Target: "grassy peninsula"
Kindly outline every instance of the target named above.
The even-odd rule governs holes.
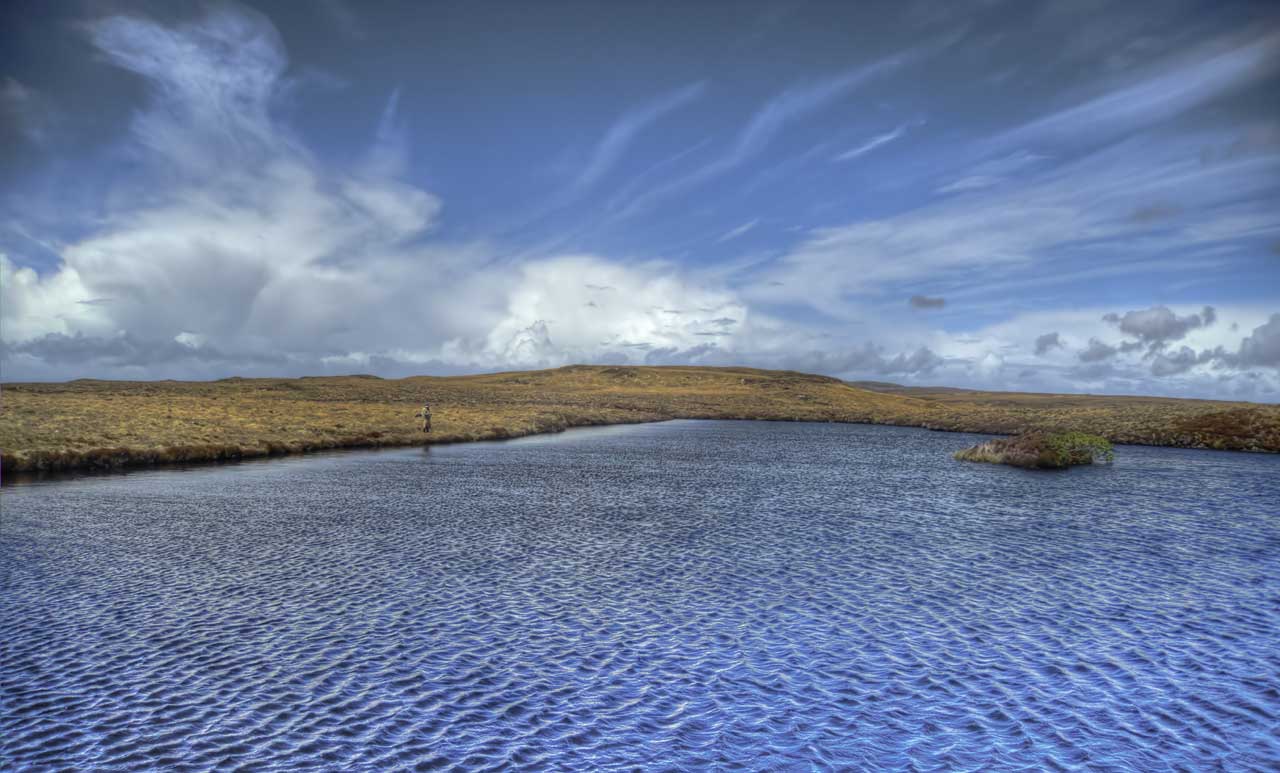
[[[416,377],[394,380],[363,376],[249,379],[234,378],[211,382],[117,382],[82,380],[64,383],[17,383],[0,386],[0,461],[5,472],[125,466],[232,459],[337,448],[427,444],[508,438],[578,426],[656,421],[677,418],[787,420],[875,423],[997,434],[1070,430],[1097,434],[1113,442],[1271,452],[1280,452],[1280,405],[1159,398],[1004,393],[857,383],[803,373],[736,368],[571,366],[558,369],[455,377]],[[425,400],[434,407],[434,432],[419,433],[413,414]]]

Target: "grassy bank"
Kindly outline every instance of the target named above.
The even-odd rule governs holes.
[[[0,446],[4,471],[111,467],[242,458],[336,448],[441,443],[507,438],[589,425],[643,422],[677,418],[793,420],[877,423],[999,434],[1036,430],[1072,429],[1100,435],[1114,442],[1280,452],[1280,406],[1156,398],[1044,395],[907,388],[881,384],[851,385],[832,378],[790,372],[732,368],[573,366],[559,369],[459,377],[418,377],[395,380],[364,376],[287,379],[229,379],[213,382],[124,382],[80,381],[56,384],[5,384],[0,402]],[[428,437],[417,431],[413,415],[424,400],[434,405],[434,431]]]

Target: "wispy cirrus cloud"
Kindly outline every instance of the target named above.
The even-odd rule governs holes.
[[[1275,197],[1280,150],[1260,147],[1247,157],[1206,163],[1200,158],[1205,138],[1121,142],[1055,163],[1044,155],[1019,150],[978,167],[1003,184],[975,183],[962,196],[950,196],[894,214],[807,230],[804,239],[770,264],[755,266],[740,281],[751,298],[768,303],[808,303],[839,319],[858,313],[854,298],[867,298],[903,283],[928,278],[949,298],[989,297],[1015,287],[1049,287],[1097,277],[1224,268],[1252,260],[1249,250],[1229,248],[1245,240],[1273,237],[1280,224],[1265,202]],[[1177,223],[1132,218],[1131,213],[1170,191],[1177,191],[1183,200]],[[1171,249],[1181,253],[1179,262],[1167,259]],[[1065,253],[1074,256],[1068,264],[1059,260]]]
[[[902,125],[891,131],[873,137],[859,145],[835,156],[832,160],[839,162],[851,161],[868,153],[901,137],[906,133],[908,126]]]
[[[1280,32],[1270,30],[1260,34],[1225,37],[1208,42],[1151,67],[1147,72],[1131,82],[1117,86],[1100,95],[1015,128],[997,137],[993,145],[1024,144],[1028,142],[1074,142],[1083,137],[1096,137],[1156,124],[1275,72],[1280,51]]]
[[[707,90],[707,81],[699,81],[668,92],[647,103],[628,110],[612,125],[594,149],[586,166],[573,182],[572,189],[583,190],[591,187],[613,169],[627,148],[642,131],[659,120],[668,113],[697,101]]]
[[[761,153],[788,125],[824,108],[863,85],[902,67],[920,56],[924,49],[913,49],[816,82],[796,85],[771,98],[754,113],[726,152],[699,168],[670,182],[658,186],[635,197],[624,211],[629,213],[639,211],[661,200],[725,174]]]
[[[737,238],[744,235],[755,228],[760,223],[759,219],[753,219],[726,232],[716,239],[716,243],[723,243]]]

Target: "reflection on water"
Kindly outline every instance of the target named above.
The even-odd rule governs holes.
[[[975,437],[873,426],[672,421],[489,444],[342,454],[6,486],[0,528],[0,759],[13,768],[148,769],[406,769],[491,766],[749,768],[804,766],[987,768],[995,766],[1208,767],[1267,768],[1280,760],[1280,457],[1125,447],[1114,466],[1042,474],[949,459]]]

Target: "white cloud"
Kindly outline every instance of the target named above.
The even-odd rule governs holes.
[[[666,93],[648,103],[627,111],[613,124],[595,148],[587,165],[574,182],[574,189],[581,190],[591,187],[613,168],[626,149],[635,139],[639,133],[668,113],[693,102],[700,98],[706,90],[706,82],[697,82]]]
[[[961,184],[972,192],[884,217],[819,228],[771,264],[748,271],[739,279],[749,300],[772,303],[809,303],[831,316],[849,319],[854,298],[884,294],[902,283],[927,280],[948,298],[1004,294],[1015,287],[1046,286],[1102,276],[1225,267],[1242,255],[1236,251],[1209,257],[1209,247],[1239,239],[1274,235],[1280,221],[1265,206],[1280,168],[1280,148],[1260,148],[1245,158],[1202,164],[1198,151],[1211,134],[1168,141],[1128,141],[1052,167],[1041,163],[1046,157],[1021,152],[994,159],[980,184]],[[1175,190],[1185,206],[1176,223],[1140,221],[1130,214]],[[1003,180],[1003,186],[987,186],[986,177]],[[1169,260],[1168,252],[1181,252],[1179,260]]]
[[[728,231],[716,239],[717,244],[732,240],[745,234],[755,228],[760,223],[759,219],[754,219]]]
[[[592,362],[608,357],[643,363],[648,352],[657,349],[684,350],[702,346],[715,338],[717,345],[732,345],[733,326],[726,327],[720,320],[746,321],[749,310],[728,291],[705,287],[681,277],[670,265],[656,264],[628,266],[585,255],[561,257],[524,264],[507,294],[505,313],[486,335],[483,347],[477,350],[461,339],[450,343],[445,352],[446,359],[463,359],[482,367],[559,365],[571,362]]]
[[[662,199],[727,173],[762,152],[787,125],[822,109],[861,86],[902,66],[919,57],[924,49],[914,49],[816,82],[795,85],[770,99],[749,119],[727,151],[712,161],[684,176],[656,187],[635,197],[623,211],[629,213],[639,211]]]
[[[1129,130],[1142,126],[1156,124],[1274,72],[1280,52],[1280,33],[1272,32],[1247,38],[1220,39],[1182,53],[1173,61],[1161,62],[1158,68],[1104,94],[1014,129],[999,140],[1019,145],[1028,141],[1066,141]]]
[[[879,147],[897,139],[905,133],[907,127],[903,125],[889,132],[877,135],[862,144],[835,156],[832,160],[840,162],[853,160],[874,150]]]
[[[198,339],[226,355],[312,357],[377,339],[389,347],[442,340],[452,332],[442,314],[454,309],[455,298],[423,302],[458,273],[459,265],[440,251],[405,246],[431,229],[441,205],[436,196],[388,176],[398,170],[394,125],[395,97],[389,102],[367,166],[348,173],[323,167],[272,117],[271,108],[286,62],[278,36],[265,18],[253,12],[218,7],[197,22],[170,29],[138,17],[110,17],[92,27],[92,39],[112,62],[143,77],[151,88],[151,105],[135,116],[130,136],[149,165],[134,195],[117,196],[101,228],[61,250],[62,264],[43,278],[4,259],[4,340],[12,344],[51,334],[107,339],[118,334],[185,343]],[[455,284],[463,298],[474,286],[460,277]],[[484,304],[471,303],[472,319]],[[137,357],[153,350],[134,347]]]
[[[78,330],[89,330],[99,334],[113,330],[104,306],[87,288],[75,268],[66,268],[44,277],[39,276],[33,269],[15,265],[6,254],[0,252],[0,339],[6,342],[27,340],[53,333],[65,334]]]

